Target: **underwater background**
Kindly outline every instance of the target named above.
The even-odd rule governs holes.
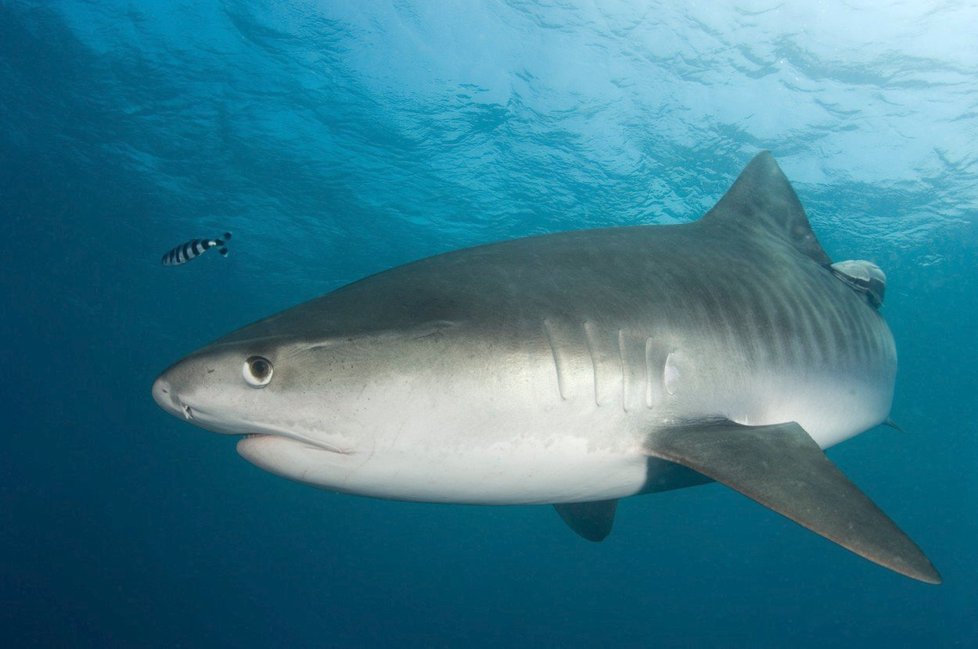
[[[479,2],[0,0],[0,407],[0,642],[4,646],[181,647],[669,647],[978,646],[978,379],[978,38],[978,7],[969,2]],[[756,152],[770,148],[794,185],[826,250],[834,259],[871,258],[889,275],[884,312],[897,340],[900,364],[892,416],[906,432],[879,427],[828,451],[831,458],[921,546],[945,578],[942,586],[920,584],[871,564],[718,484],[624,500],[611,538],[593,545],[570,533],[550,507],[474,507],[391,502],[328,493],[272,476],[237,457],[234,438],[208,433],[163,413],[150,398],[151,381],[170,363],[232,329],[390,266],[447,250],[525,235],[593,227],[690,221],[710,209]],[[164,268],[159,256],[186,239],[216,236],[234,232],[227,260],[212,252],[184,266]]]

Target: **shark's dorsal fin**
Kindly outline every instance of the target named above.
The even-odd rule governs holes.
[[[554,508],[568,526],[581,537],[594,542],[600,542],[609,535],[612,530],[618,499],[578,503],[555,504]]]
[[[920,549],[864,494],[827,458],[818,444],[795,422],[761,426],[743,426],[727,420],[717,419],[657,430],[648,437],[645,445],[648,455],[683,465],[738,491],[750,498],[863,557],[904,575],[929,583],[940,583],[940,576]]]
[[[732,186],[721,199],[700,221],[705,223],[731,229],[743,235],[758,237],[770,237],[787,243],[819,264],[828,265],[832,261],[822,248],[810,226],[807,216],[793,188],[770,152],[762,151],[750,162]]]

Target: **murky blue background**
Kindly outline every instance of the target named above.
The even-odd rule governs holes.
[[[978,646],[978,494],[976,416],[978,205],[978,10],[964,2],[751,2],[733,3],[336,2],[0,1],[0,589],[0,637],[4,646],[447,647],[674,647]],[[613,536],[598,546],[579,540],[548,507],[489,508],[396,503],[325,493],[263,473],[236,456],[233,439],[199,430],[161,412],[149,397],[152,378],[170,362],[233,328],[392,265],[458,247],[529,234],[607,225],[688,221],[710,208],[757,150],[772,149],[806,205],[817,234],[833,258],[873,258],[889,273],[886,312],[902,358],[893,416],[908,432],[877,428],[830,451],[830,456],[922,546],[946,578],[942,587],[919,584],[872,565],[718,485],[624,501]],[[234,231],[230,259],[211,253],[179,269],[159,266],[160,254],[188,238],[216,235]]]

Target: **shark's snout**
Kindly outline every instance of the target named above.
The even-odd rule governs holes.
[[[181,416],[187,419],[192,419],[192,412],[189,407],[181,403],[174,391],[171,383],[164,373],[157,378],[154,383],[152,389],[152,395],[156,403],[165,411],[176,416]]]
[[[195,414],[192,408],[181,400],[174,390],[172,383],[168,378],[168,372],[164,372],[155,381],[152,388],[152,394],[155,401],[165,411],[175,416],[184,418],[188,421],[194,421]]]
[[[155,401],[161,408],[168,409],[171,403],[170,388],[169,381],[168,383],[161,374],[154,382],[152,389],[152,395]]]

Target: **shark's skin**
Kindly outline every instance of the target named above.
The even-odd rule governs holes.
[[[166,410],[210,430],[243,436],[237,449],[248,461],[282,476],[333,490],[384,498],[452,503],[579,503],[599,501],[720,480],[837,541],[833,535],[750,493],[725,473],[723,454],[687,459],[680,431],[726,421],[717,432],[737,441],[734,424],[753,427],[796,421],[800,437],[825,449],[886,420],[890,409],[896,369],[895,343],[881,315],[858,292],[833,275],[796,196],[770,154],[761,153],[719,204],[699,221],[674,226],[641,226],[561,233],[498,243],[436,256],[380,273],[231,333],[171,366],[154,383],[153,397]],[[923,581],[940,581],[929,562],[905,569],[839,541],[866,557]],[[274,369],[267,386],[254,387],[245,380],[252,357],[266,358]],[[578,513],[558,509],[572,523]],[[895,550],[900,559],[917,548]],[[750,474],[740,463],[733,473]]]

